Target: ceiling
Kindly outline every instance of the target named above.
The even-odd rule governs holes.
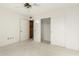
[[[72,6],[79,5],[79,4],[75,3],[68,3],[70,4],[66,3],[36,3],[39,5],[34,6],[34,4],[32,8],[28,9],[24,7],[24,3],[0,3],[0,7],[4,7],[14,11],[21,14],[28,15],[26,14],[31,15],[33,15],[45,12],[58,8],[64,8],[62,7]],[[32,2],[31,4],[33,4]]]

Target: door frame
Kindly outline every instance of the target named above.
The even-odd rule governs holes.
[[[50,20],[50,27],[49,31],[50,29],[50,34],[49,39],[50,43],[48,44],[51,44],[51,17],[44,17],[40,19],[41,21],[40,20],[41,25],[40,23],[41,27],[40,26],[41,30],[41,32],[40,30],[41,34],[42,34],[42,20],[46,18],[49,18]],[[42,35],[41,36],[40,42],[42,42]]]

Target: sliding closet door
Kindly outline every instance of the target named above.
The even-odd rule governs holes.
[[[50,43],[50,18],[43,18],[45,19],[41,19],[41,42],[45,42]]]

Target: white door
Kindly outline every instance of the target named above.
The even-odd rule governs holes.
[[[27,19],[23,19],[21,20],[20,21],[20,41],[27,40],[29,36],[29,21]]]

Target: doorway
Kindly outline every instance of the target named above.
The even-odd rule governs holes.
[[[46,43],[50,43],[50,18],[45,18],[41,19],[41,42]]]
[[[35,21],[31,20],[29,22],[29,39],[32,40],[33,40],[34,36],[34,34],[33,36],[34,30],[33,31],[34,27],[34,22]]]

